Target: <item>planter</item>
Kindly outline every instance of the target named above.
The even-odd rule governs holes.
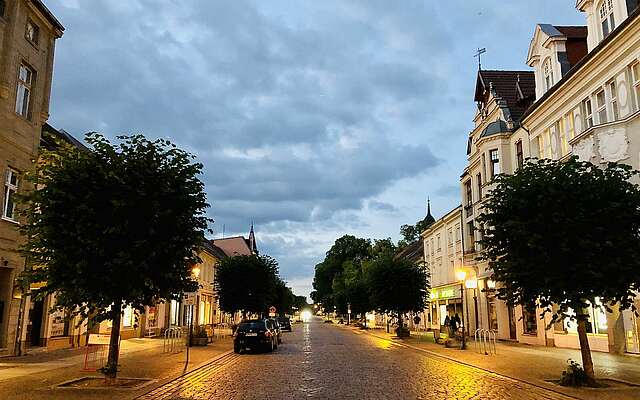
[[[206,337],[193,337],[191,340],[192,347],[193,346],[207,346],[208,342],[208,338]]]

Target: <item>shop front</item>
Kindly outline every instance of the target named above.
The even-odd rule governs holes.
[[[445,337],[449,336],[449,326],[447,326],[447,322],[454,318],[463,324],[464,317],[462,295],[460,284],[449,285],[432,288],[430,295],[430,303],[428,309],[430,312],[431,329],[435,331],[437,337]]]

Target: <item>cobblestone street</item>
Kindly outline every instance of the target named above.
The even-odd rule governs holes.
[[[231,353],[215,362],[154,390],[140,398],[145,400],[156,399],[294,399],[311,398],[334,399],[362,398],[381,399],[427,399],[431,398],[460,399],[567,399],[571,397],[502,376],[405,348],[390,341],[340,327],[328,325],[317,320],[307,324],[295,326],[293,333],[284,333],[284,342],[275,353],[235,355]]]

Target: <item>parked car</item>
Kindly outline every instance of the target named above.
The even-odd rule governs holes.
[[[277,338],[277,342],[278,344],[282,343],[281,333],[282,331],[277,319],[273,318],[266,320],[272,324],[272,328],[275,332]]]
[[[240,353],[247,350],[253,350],[274,351],[278,346],[278,334],[270,320],[248,320],[240,323],[237,327],[234,334],[234,353]]]
[[[278,317],[278,322],[282,330],[285,330],[289,332],[292,332],[292,328],[291,321],[288,317]]]

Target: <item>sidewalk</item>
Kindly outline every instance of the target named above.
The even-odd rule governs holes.
[[[565,393],[582,399],[640,399],[640,357],[633,355],[616,355],[608,353],[592,352],[597,379],[611,379],[637,385],[633,386],[613,383],[611,387],[599,389],[583,389],[567,388],[548,382],[559,378],[566,367],[568,358],[581,362],[580,350],[549,347],[537,347],[517,343],[501,342],[496,343],[497,355],[478,354],[475,349],[475,343],[472,339],[468,344],[467,350],[463,351],[458,348],[446,348],[442,345],[435,343],[431,332],[412,332],[412,338],[400,339],[382,329],[365,330],[367,334],[401,343],[409,347],[477,367],[495,373]]]
[[[81,371],[84,361],[85,348],[60,350],[33,354],[21,357],[4,358],[0,359],[0,398],[23,399],[131,399],[185,373],[185,351],[174,354],[163,353],[163,339],[127,339],[121,342],[120,365],[119,377],[153,379],[152,383],[141,389],[133,390],[87,389],[65,389],[55,388],[59,383],[86,376],[99,376],[101,373]],[[191,371],[208,360],[232,349],[231,338],[218,339],[204,347],[191,347],[189,363],[187,371]]]

